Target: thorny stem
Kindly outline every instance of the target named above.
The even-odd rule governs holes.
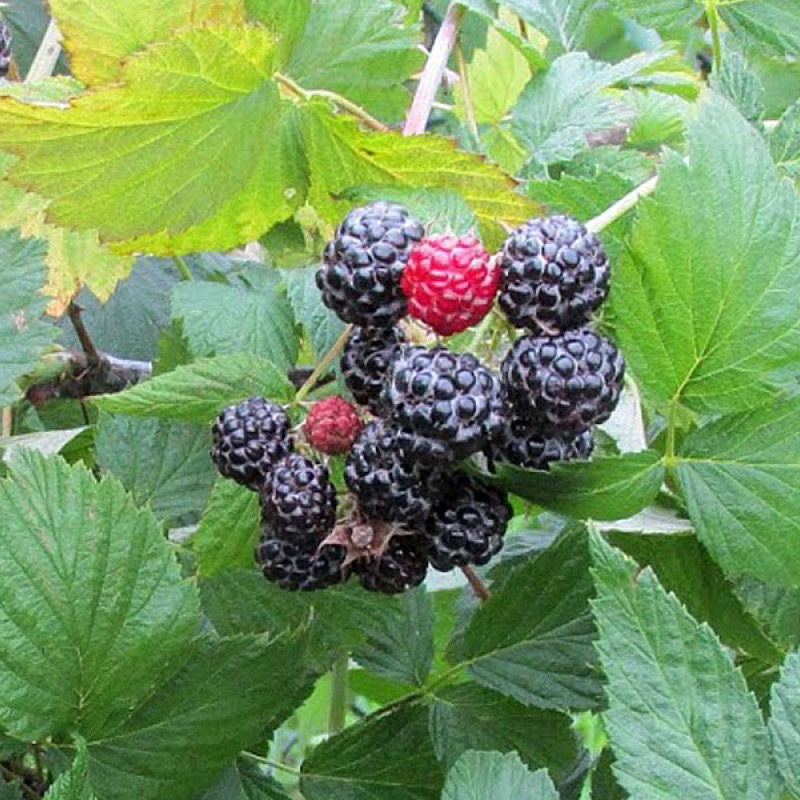
[[[101,359],[100,355],[90,337],[81,317],[81,308],[72,300],[67,309],[67,313],[79,340],[87,359],[87,363],[90,367],[99,363]]]
[[[654,176],[636,188],[616,202],[599,215],[586,224],[586,228],[591,232],[598,233],[611,225],[636,205],[640,199],[653,193],[657,186],[659,176]]]
[[[720,34],[719,17],[714,0],[707,0],[706,5],[706,13],[712,37],[713,62],[713,73],[719,78],[721,73],[722,57],[722,51]]]
[[[10,407],[2,408],[2,427],[1,429],[3,438],[7,438],[12,435],[13,423],[13,413]]]
[[[317,365],[311,374],[298,391],[295,397],[295,403],[299,403],[309,394],[316,384],[318,380],[325,372],[329,366],[342,350],[350,334],[353,329],[353,325],[347,325],[337,340],[323,358]]]
[[[172,257],[176,267],[178,270],[183,280],[191,282],[194,278],[190,270],[186,261],[183,256],[177,254]]]
[[[336,106],[350,113],[372,129],[379,132],[385,132],[389,131],[389,127],[371,115],[360,106],[339,94],[328,90],[306,90],[294,81],[281,73],[275,73],[274,79],[296,97],[301,100],[308,100],[314,97],[319,97],[328,99]]]
[[[403,130],[404,135],[417,135],[425,132],[435,97],[444,74],[450,54],[456,42],[459,26],[466,10],[456,0],[452,0],[445,15],[420,78]]]
[[[486,602],[490,597],[491,595],[489,590],[470,566],[461,566],[461,570],[469,583],[478,600],[482,603]]]
[[[345,727],[348,704],[348,680],[349,656],[347,652],[343,652],[336,657],[332,666],[331,673],[330,701],[328,727],[331,736],[341,732]]]

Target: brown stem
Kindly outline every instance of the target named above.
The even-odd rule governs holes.
[[[491,594],[489,590],[470,566],[462,566],[461,570],[469,583],[474,593],[481,603],[485,602],[490,598]]]
[[[432,107],[452,50],[457,39],[459,26],[466,10],[456,0],[452,0],[448,8],[421,75],[413,101],[407,117],[403,132],[404,135],[417,135],[425,132]]]
[[[73,300],[69,305],[67,311],[69,317],[75,330],[83,350],[86,356],[88,366],[95,366],[100,363],[101,359],[100,355],[90,337],[81,317],[81,308]]]

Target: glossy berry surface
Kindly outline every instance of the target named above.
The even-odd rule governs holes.
[[[516,341],[502,363],[502,377],[513,415],[538,425],[545,436],[571,437],[607,420],[618,403],[625,371],[625,360],[611,341],[588,329],[569,331],[558,337],[542,337],[524,336]]]
[[[256,549],[255,556],[265,577],[272,582],[277,583],[282,589],[307,591],[324,589],[341,582],[346,578],[347,570],[342,566],[346,556],[345,548],[334,545],[327,545],[317,549],[316,545],[310,545],[304,548],[295,543],[273,537],[266,531],[262,536]]]
[[[397,535],[390,540],[385,552],[381,556],[362,560],[354,564],[354,570],[359,573],[360,582],[363,588],[370,591],[392,594],[401,593],[422,583],[427,572],[428,564],[425,541],[421,535]]]
[[[547,218],[531,220],[513,232],[505,241],[500,258],[500,281],[499,306],[513,325],[537,333],[554,334],[581,327],[588,322],[592,313],[599,308],[608,294],[609,277],[608,258],[598,238],[577,221],[567,216],[559,215]]]
[[[268,479],[273,466],[293,450],[288,433],[288,418],[283,408],[260,397],[252,397],[239,404],[223,409],[213,424],[211,457],[221,475],[257,491]]]
[[[384,328],[390,326],[406,314],[406,299],[401,286],[402,276],[412,245],[421,240],[424,234],[422,225],[411,217],[406,209],[400,205],[379,201],[352,210],[337,229],[334,236],[325,248],[322,265],[317,272],[316,281],[324,303],[346,322],[369,328]]]
[[[588,459],[594,448],[594,438],[591,428],[573,436],[544,435],[536,422],[532,424],[522,419],[515,418],[510,420],[502,432],[492,444],[490,451],[492,460],[507,463],[525,469],[547,469],[551,463]]]
[[[483,448],[498,432],[502,423],[502,403],[500,380],[471,354],[454,352],[438,347],[430,348],[406,345],[398,349],[385,389],[386,407],[400,434],[400,447],[408,459],[418,459],[425,463],[435,463],[440,460],[463,459]]]
[[[398,446],[397,431],[382,420],[377,420],[366,427],[354,444],[345,464],[345,479],[349,489],[358,499],[359,509],[366,517],[401,522],[413,522],[421,520],[430,512],[435,478],[434,473],[405,459]]]
[[[463,236],[444,235],[428,237],[412,248],[403,274],[402,287],[407,298],[409,314],[426,324],[437,334],[447,336],[466,330],[479,322],[490,310],[497,292],[499,269],[476,237],[471,235]]]
[[[327,468],[299,454],[291,454],[278,463],[274,469],[267,489],[261,493],[262,518],[264,523],[278,537],[300,544],[311,541],[317,542],[330,532],[335,522],[336,508],[335,488],[330,481]]]
[[[458,566],[484,565],[502,549],[503,539],[512,512],[505,492],[485,485],[465,474],[453,473],[445,483],[440,496],[424,526],[430,564],[436,569],[446,572]]]
[[[396,353],[397,346],[406,343],[406,337],[400,327],[394,326],[385,329],[373,330],[355,328],[351,333],[345,345],[340,362],[344,382],[358,404],[368,408],[376,414],[380,414],[382,392],[389,369]]]
[[[340,396],[334,395],[323,399],[313,404],[304,423],[304,432],[308,441],[317,450],[328,455],[340,455],[348,452],[364,425],[354,407]]]

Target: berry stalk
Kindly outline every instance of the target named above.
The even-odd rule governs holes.
[[[352,325],[347,325],[334,344],[319,363],[300,389],[298,391],[295,398],[295,403],[300,403],[312,390],[319,379],[342,350],[354,326]]]
[[[635,206],[641,198],[651,195],[655,191],[658,181],[657,174],[624,196],[595,218],[586,223],[587,230],[594,233],[598,233],[607,228]]]
[[[331,669],[331,682],[328,729],[331,736],[341,732],[345,727],[349,693],[348,686],[349,655],[345,652],[337,655]]]

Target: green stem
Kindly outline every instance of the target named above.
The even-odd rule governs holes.
[[[348,682],[349,654],[345,652],[337,656],[332,666],[331,675],[330,703],[329,712],[329,734],[333,736],[343,730],[345,726],[348,703]]]
[[[719,17],[714,0],[707,0],[706,7],[706,13],[712,37],[713,61],[714,64],[713,69],[714,74],[719,78],[721,74],[722,56]]]
[[[194,280],[194,278],[183,256],[179,255],[173,255],[173,260],[180,274],[182,279],[190,282]]]
[[[347,325],[337,340],[323,358],[317,365],[312,373],[298,391],[295,397],[295,403],[299,403],[308,395],[329,366],[342,350],[354,326],[352,325]]]
[[[665,449],[665,459],[667,466],[671,467],[675,463],[676,446],[677,412],[678,410],[677,403],[673,400],[668,407],[667,418],[667,425]]]
[[[298,776],[302,774],[301,771],[293,767],[273,761],[269,759],[248,751],[242,751],[240,754],[242,758],[264,766],[283,771]]]

